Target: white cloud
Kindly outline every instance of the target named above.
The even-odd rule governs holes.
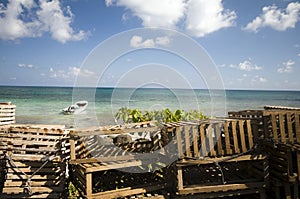
[[[242,62],[237,65],[230,65],[230,67],[240,69],[238,70],[249,71],[258,70],[262,70],[262,67],[252,63],[251,60],[251,59],[247,60],[246,60]]]
[[[300,58],[300,53],[298,55]]]
[[[259,16],[255,18],[252,22],[248,23],[246,27],[243,29],[247,30],[257,32],[259,28],[266,27],[270,27],[278,31],[284,31],[289,28],[294,28],[296,24],[299,20],[300,7],[300,3],[298,2],[290,2],[285,10],[283,10],[279,9],[276,5],[270,6],[266,6],[262,8],[263,13]]]
[[[69,79],[73,79],[78,76],[87,77],[91,77],[95,75],[95,73],[86,69],[84,70],[79,69],[81,68],[75,67],[69,67],[68,70],[55,70],[52,68],[50,68],[50,77],[55,78]]]
[[[283,62],[283,66],[277,69],[277,72],[280,73],[291,73],[293,70],[293,65],[296,63],[291,60],[290,60],[286,62]]]
[[[68,41],[78,41],[83,39],[87,37],[87,33],[81,30],[77,33],[75,33],[73,29],[70,25],[72,21],[73,15],[69,6],[67,8],[66,15],[65,15],[60,6],[60,2],[58,0],[50,1],[44,0],[40,0],[40,9],[37,13],[38,18],[43,22],[43,27],[42,27],[45,31],[49,31],[54,39],[61,42],[62,43],[64,43]]]
[[[185,0],[152,0],[142,2],[138,0],[106,0],[106,5],[109,6],[115,5],[118,6],[123,6],[130,10],[133,14],[135,16],[141,19],[143,26],[152,27],[166,27],[171,28],[175,27],[181,18],[184,17],[185,8],[186,4],[185,5]]]
[[[33,68],[34,67],[33,64],[18,64],[18,67],[23,68]]]
[[[155,27],[174,28],[183,27],[179,22],[184,22],[185,30],[194,36],[201,37],[218,30],[224,28],[233,26],[235,24],[236,14],[234,11],[227,10],[223,8],[222,0],[150,0],[141,2],[140,0],[106,0],[106,6],[122,6],[131,11],[132,15],[137,17],[142,20],[142,25],[148,27],[154,26]],[[122,18],[124,20],[128,20],[129,15],[125,13]]]
[[[62,8],[59,0],[54,0],[50,1],[44,0],[39,0],[36,4],[34,0],[11,0],[5,5],[0,3],[0,39],[5,40],[14,40],[22,38],[31,37],[39,37],[43,35],[43,33],[48,32],[51,34],[52,38],[62,43],[69,41],[76,41],[81,40],[87,37],[89,34],[81,30],[77,34],[70,25],[74,17],[73,13],[71,11],[70,7],[65,8],[67,9]]]
[[[222,0],[188,0],[188,6],[186,16],[186,30],[191,34],[198,37],[201,37],[218,30],[223,28],[230,27],[235,25],[236,13],[233,11],[225,10],[222,4]]]
[[[149,48],[154,47],[159,45],[161,46],[165,46],[169,44],[170,43],[170,39],[167,37],[157,37],[153,39],[147,39],[143,40],[143,38],[141,36],[135,35],[131,38],[130,42],[130,46],[136,48]]]
[[[263,77],[256,75],[258,76],[255,76],[252,80],[252,82],[258,82],[263,83],[267,82],[267,78]]]

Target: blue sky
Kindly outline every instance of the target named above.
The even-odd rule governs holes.
[[[300,2],[285,0],[222,0],[97,0],[67,0],[61,1],[35,0],[14,0],[6,1],[0,0],[0,85],[69,86],[73,86],[76,79],[80,75],[90,79],[95,75],[95,71],[84,68],[83,63],[91,52],[100,44],[115,35],[127,31],[138,28],[156,27],[174,30],[186,35],[197,42],[208,54],[215,64],[226,89],[251,89],[300,90]],[[147,47],[143,49],[120,56],[118,60],[114,61],[99,80],[98,86],[116,86],[128,71],[139,66],[144,66],[154,62],[166,66],[180,74],[195,88],[205,88],[205,80],[194,76],[194,72],[190,65],[177,57],[168,53],[152,49],[156,44],[169,45],[173,41],[167,36],[162,36],[151,39],[136,35],[130,41],[133,45]],[[136,74],[137,81],[144,78],[146,74]],[[105,50],[113,52],[119,46],[113,46]],[[167,81],[177,81],[171,78]]]

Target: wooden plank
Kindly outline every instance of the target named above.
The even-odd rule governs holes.
[[[286,113],[286,120],[287,126],[288,136],[288,140],[290,143],[294,143],[293,129],[292,124],[292,118],[291,113]]]
[[[76,160],[76,154],[75,145],[75,141],[72,137],[69,141],[70,143],[70,155],[71,161],[74,160]]]
[[[281,141],[282,143],[286,143],[286,135],[284,121],[284,116],[282,112],[281,111],[278,115],[280,131]]]
[[[236,153],[240,153],[239,147],[238,138],[236,130],[237,127],[236,126],[237,122],[235,121],[233,121],[231,122],[232,126],[232,135],[233,139],[234,151]]]
[[[252,148],[254,144],[253,143],[253,137],[251,124],[251,120],[247,120],[246,122],[247,126],[247,132],[248,136],[249,148],[250,150]]]
[[[183,158],[184,156],[183,151],[182,140],[181,133],[182,135],[181,130],[181,129],[178,125],[178,127],[176,127],[176,134],[177,142],[178,152],[178,156],[179,158]]]
[[[266,158],[266,156],[264,155],[259,155],[254,158],[253,157],[252,155],[244,155],[236,157],[235,157],[228,159],[228,157],[211,158],[195,160],[184,159],[177,162],[176,165],[181,166],[197,165],[200,164],[211,164],[217,162],[236,162],[254,160],[265,160]]]
[[[186,156],[188,157],[192,157],[191,152],[191,144],[190,142],[191,138],[190,134],[191,126],[186,125],[186,126],[183,127],[184,131],[185,143]]]
[[[92,195],[92,173],[87,173],[86,176],[86,196],[89,197]]]
[[[136,166],[141,166],[143,165],[143,161],[137,160],[135,161],[125,162],[117,164],[116,163],[112,164],[102,165],[98,167],[96,167],[86,168],[86,173],[99,171],[108,170],[124,168]]]
[[[194,157],[198,158],[200,157],[199,150],[199,142],[198,144],[199,136],[199,132],[198,125],[196,126],[192,126],[193,140],[193,141]]]
[[[297,143],[300,143],[300,119],[298,111],[296,114],[295,112],[295,125],[296,135],[296,139]]]
[[[213,135],[214,132],[212,131],[214,130],[213,125],[214,124],[210,123],[207,128],[207,132],[206,136],[208,137],[209,151],[210,155],[214,157],[215,155],[216,157],[216,152],[214,148],[214,144],[215,144],[214,140]]]
[[[240,135],[241,143],[242,152],[246,152],[247,151],[246,144],[244,129],[244,126],[245,120],[239,120],[238,123],[239,127],[239,131]]]
[[[177,173],[178,187],[179,190],[183,189],[183,177],[182,168],[183,167],[179,166],[177,168]]]
[[[201,153],[202,157],[206,157],[207,155],[207,147],[206,149],[207,145],[206,143],[205,128],[205,124],[200,124],[200,133],[201,149]]]
[[[278,130],[276,120],[277,114],[275,113],[271,113],[270,117],[272,126],[273,138],[274,140],[278,141]]]
[[[223,146],[222,144],[222,140],[221,129],[222,123],[216,123],[214,127],[217,141],[217,155],[219,156],[223,156],[224,154]]]
[[[229,126],[229,122],[227,121],[225,121],[224,125],[224,129],[225,143],[226,151],[226,155],[232,155],[232,153],[230,141]]]
[[[214,186],[194,186],[186,187],[179,191],[180,194],[191,194],[202,193],[221,192],[221,191],[223,192],[235,190],[251,189],[256,188],[262,188],[266,186],[265,183],[261,182],[257,182],[253,183],[237,184],[213,185]]]

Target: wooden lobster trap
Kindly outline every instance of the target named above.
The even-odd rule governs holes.
[[[0,144],[2,161],[5,161],[5,177],[4,184],[0,198],[7,198],[60,198],[65,191],[66,179],[65,175],[66,171],[66,164],[67,154],[65,150],[68,135],[68,131],[64,130],[64,126],[40,125],[9,125],[2,128],[0,132]]]
[[[300,143],[300,110],[285,110],[269,109],[264,111],[265,123],[264,121],[265,129],[265,135],[266,139],[272,140],[276,142],[287,143],[291,144],[296,143]]]
[[[71,154],[70,167],[71,165],[70,175],[71,181],[80,192],[83,197],[88,198],[116,198],[148,193],[166,188],[167,169],[159,169],[148,173],[149,166],[159,161],[159,156],[145,155],[147,147],[149,152],[157,147],[157,142],[153,140],[156,139],[160,129],[154,122],[145,122],[143,123],[133,124],[121,126],[94,128],[75,130],[70,133],[70,148]],[[150,134],[151,140],[139,139],[134,140],[124,135],[135,134],[144,134]],[[122,143],[118,142],[114,144],[113,140],[123,140]]]
[[[264,144],[266,152],[268,152],[269,158],[269,168],[270,176],[275,179],[281,181],[285,183],[291,183],[300,182],[300,149],[299,144],[288,144],[269,142],[267,140]]]
[[[11,102],[7,102],[3,103],[0,103],[0,126],[3,125],[11,124],[15,123],[15,113],[16,105],[11,104]]]
[[[197,194],[198,197],[215,197],[255,193],[259,193],[264,197],[268,174],[266,157],[260,153],[256,152],[255,134],[253,130],[255,125],[250,119],[216,119],[214,120],[205,120],[198,123],[173,123],[176,129],[176,141],[178,148],[179,159],[176,164],[177,174],[177,191],[179,195]]]

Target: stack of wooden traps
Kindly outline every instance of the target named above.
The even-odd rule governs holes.
[[[300,110],[288,107],[268,107],[263,110],[249,110],[229,113],[229,116],[243,118],[260,118],[260,128],[263,133],[260,137],[260,145],[263,146],[268,155],[268,159],[270,176],[270,184],[269,195],[276,198],[290,198],[295,199],[300,197],[299,187],[300,177]]]
[[[149,167],[154,162],[158,162],[157,157],[146,157],[142,154],[147,151],[146,148],[148,148],[148,152],[154,149],[157,145],[155,141],[139,140],[135,141],[128,137],[126,138],[125,134],[148,134],[152,139],[155,138],[160,130],[154,123],[146,122],[145,123],[133,124],[121,126],[95,128],[76,130],[70,131],[70,150],[71,154],[70,167],[70,179],[75,186],[85,198],[119,198],[148,193],[166,188],[166,182],[168,181],[167,168],[161,169],[154,172],[148,172]],[[113,143],[113,140],[123,140],[122,143]],[[153,197],[154,198],[161,198],[161,196]]]
[[[15,112],[16,106],[12,104],[10,103],[12,102],[6,102],[4,103],[0,103],[0,126],[3,125],[11,124],[15,123]]]
[[[66,169],[66,163],[67,153],[65,152],[66,142],[68,132],[64,130],[64,126],[40,125],[7,125],[0,128],[0,155],[5,177],[2,183],[3,187],[0,193],[0,198],[62,198],[65,191],[66,179],[65,175]]]
[[[270,193],[274,194],[275,198],[291,198],[295,199],[300,197],[299,187],[300,179],[300,110],[289,110],[279,109],[273,108],[275,109],[269,109],[264,111],[265,123],[265,144],[266,150],[270,154],[269,159],[271,182],[271,189]]]
[[[256,150],[255,136],[253,133],[254,124],[251,119],[223,119],[215,120],[214,119],[201,121],[196,123],[172,123],[166,124],[171,128],[176,128],[176,144],[178,148],[178,153],[179,159],[176,163],[177,177],[177,195],[192,198],[209,198],[251,194],[259,194],[260,198],[265,198],[265,192],[267,181],[268,171],[267,167],[266,156]]]

